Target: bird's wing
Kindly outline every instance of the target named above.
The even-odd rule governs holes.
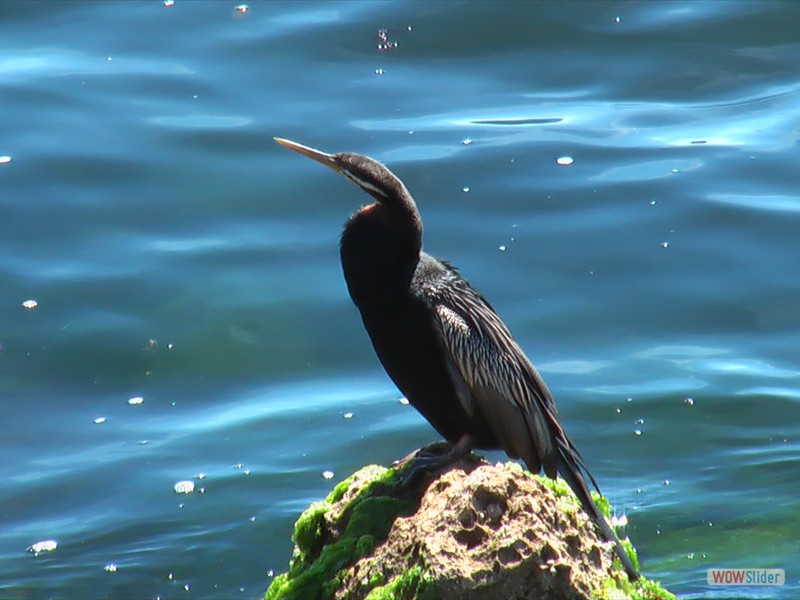
[[[427,300],[432,305],[435,324],[448,361],[448,370],[460,399],[468,412],[479,409],[502,448],[511,456],[522,458],[532,472],[539,472],[543,466],[547,475],[554,478],[560,466],[586,472],[593,484],[597,487],[580,454],[561,426],[555,404],[543,380],[489,303],[456,272],[450,272],[448,285],[430,287]]]
[[[445,355],[449,373],[459,398],[467,411],[480,411],[500,445],[511,457],[521,457],[532,472],[539,472],[542,466],[549,477],[554,478],[561,473],[590,516],[598,525],[605,539],[615,544],[614,550],[632,581],[640,577],[637,570],[592,498],[584,474],[599,492],[599,488],[576,447],[561,426],[555,404],[543,380],[512,337],[509,331],[489,303],[464,280],[455,269],[445,264],[449,269],[444,276],[448,278],[447,285],[433,285],[425,288],[425,298],[430,304]]]

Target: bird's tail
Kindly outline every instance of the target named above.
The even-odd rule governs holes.
[[[568,484],[580,501],[584,509],[598,526],[603,536],[607,541],[615,544],[614,550],[630,580],[634,581],[639,578],[639,574],[628,554],[593,500],[583,473],[584,470],[597,488],[596,483],[586,468],[582,458],[568,440],[568,447],[560,449],[559,454],[558,471]]]

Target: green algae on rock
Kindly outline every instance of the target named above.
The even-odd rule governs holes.
[[[265,599],[408,600],[503,598],[601,598],[672,599],[673,595],[645,577],[631,584],[608,544],[601,539],[566,483],[527,473],[516,463],[491,464],[470,456],[449,469],[429,475],[407,488],[399,487],[395,470],[376,466],[365,467],[336,486],[324,501],[314,503],[298,518],[293,535],[295,548],[289,571],[274,578]],[[625,546],[637,567],[638,561],[633,546],[626,540]],[[598,504],[608,517],[609,505],[602,497]]]
[[[292,538],[295,545],[289,571],[276,577],[265,596],[265,600],[296,598],[333,598],[340,571],[360,558],[370,554],[377,540],[384,540],[398,515],[413,510],[412,503],[393,497],[390,492],[397,486],[391,470],[375,465],[363,468],[337,485],[323,501],[312,503],[297,520]]]

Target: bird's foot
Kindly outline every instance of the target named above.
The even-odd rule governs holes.
[[[401,486],[408,486],[421,475],[442,469],[465,457],[470,453],[471,445],[471,439],[466,436],[454,444],[442,441],[431,444],[418,450],[401,460],[393,464],[393,467],[400,469],[399,480]]]
[[[399,461],[395,462],[392,466],[400,470],[399,481],[402,486],[406,486],[410,484],[422,474],[436,470],[449,464],[459,457],[453,458],[453,452],[454,446],[447,442],[436,442],[436,443],[426,446],[415,451]]]
[[[419,457],[429,455],[441,455],[451,451],[453,445],[445,441],[438,441],[413,451],[403,458],[393,462],[391,466],[396,469],[399,469],[410,463]]]

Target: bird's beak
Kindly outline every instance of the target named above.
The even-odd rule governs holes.
[[[274,140],[281,145],[324,165],[337,172],[341,170],[333,155],[297,143],[283,138],[274,137]]]

